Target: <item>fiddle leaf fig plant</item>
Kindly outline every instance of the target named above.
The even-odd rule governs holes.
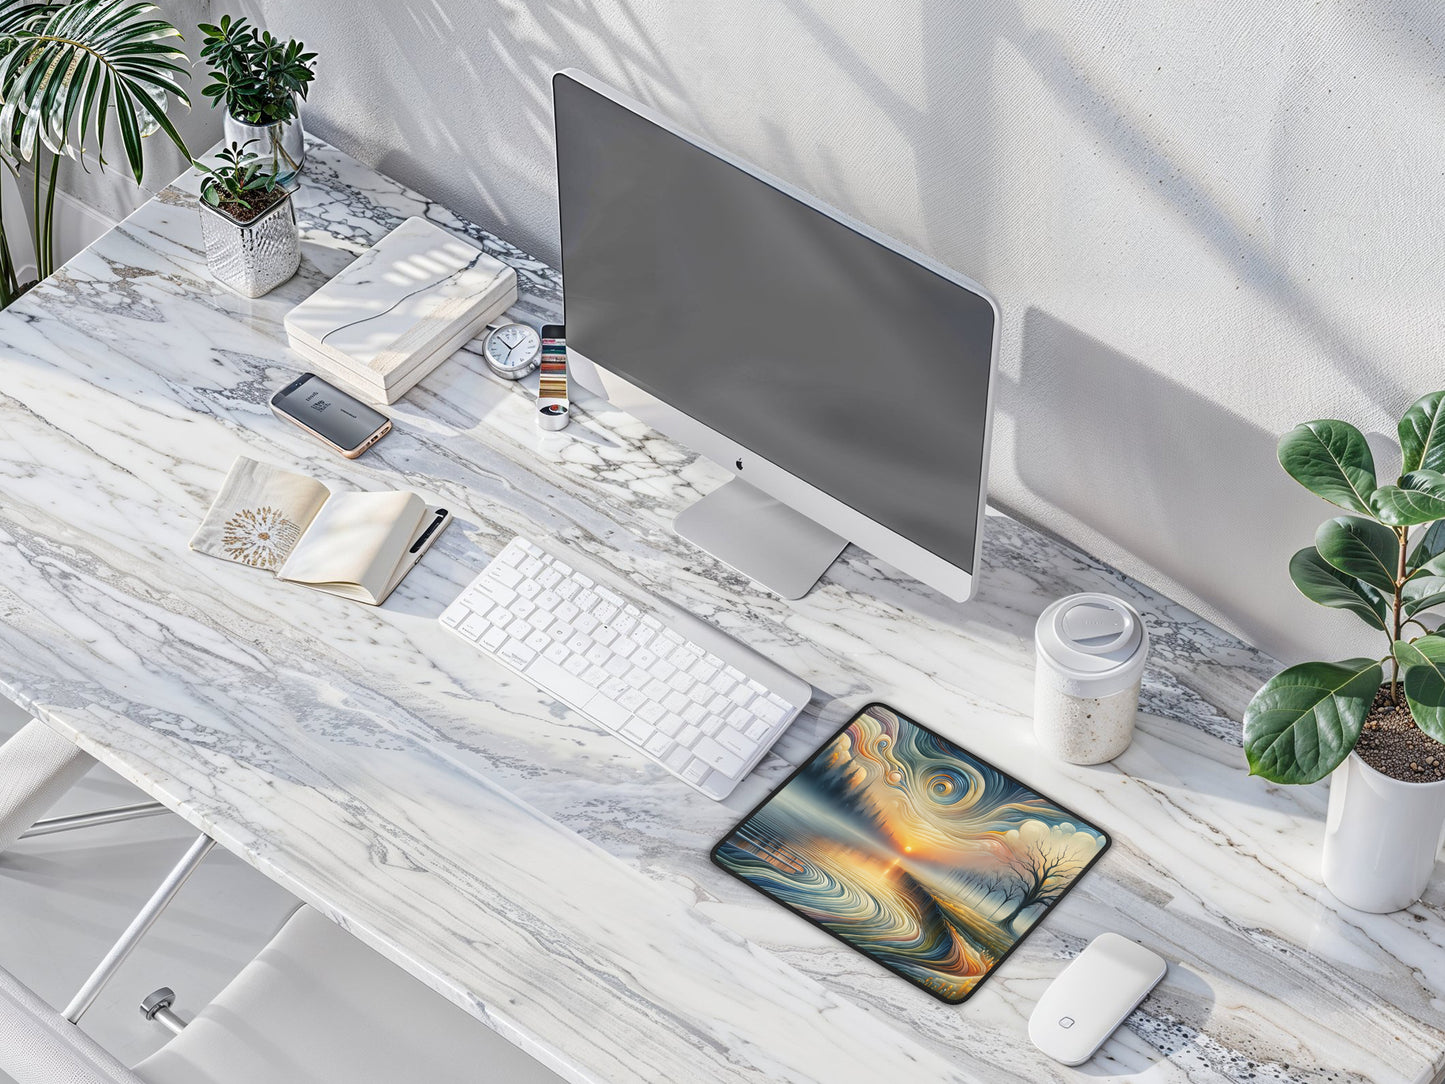
[[[1282,783],[1310,783],[1325,777],[1349,756],[1378,697],[1385,695],[1393,706],[1404,702],[1417,729],[1445,743],[1445,634],[1425,623],[1425,613],[1445,603],[1445,390],[1422,396],[1407,410],[1398,427],[1403,464],[1397,480],[1380,485],[1371,450],[1359,429],[1338,419],[1301,423],[1280,439],[1277,458],[1285,471],[1306,488],[1348,513],[1323,522],[1311,546],[1298,551],[1289,561],[1290,578],[1303,595],[1322,606],[1349,611],[1387,638],[1381,657],[1305,663],[1283,669],[1257,692],[1244,715],[1244,746],[1251,773]]]

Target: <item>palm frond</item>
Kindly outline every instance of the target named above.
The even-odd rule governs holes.
[[[0,0],[0,154],[31,162],[43,146],[53,154],[79,158],[92,144],[103,169],[106,128],[113,119],[119,130],[127,165],[139,184],[144,174],[143,137],[161,129],[189,159],[184,141],[166,115],[167,95],[188,106],[191,102],[176,76],[188,74],[185,54],[170,41],[180,35],[168,22],[150,17],[158,8],[147,0],[76,0],[70,3],[47,3],[30,0]]]

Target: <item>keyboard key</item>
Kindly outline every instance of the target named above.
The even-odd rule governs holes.
[[[636,688],[628,688],[618,699],[618,703],[624,708],[635,713],[649,701]]]
[[[601,725],[611,730],[617,730],[633,720],[632,714],[616,703],[599,696],[594,696],[586,705],[587,711],[594,716]],[[645,725],[640,723],[635,724],[647,731]]]
[[[668,737],[660,733],[653,732],[643,742],[644,750],[655,757],[661,756],[670,750],[673,744]]]
[[[588,665],[585,659],[579,655],[572,655],[564,662],[563,667],[568,673],[580,676],[587,669]]]
[[[659,701],[670,691],[669,687],[661,681],[654,678],[649,680],[643,688],[644,693],[652,700]]]
[[[524,667],[538,656],[536,651],[519,642],[506,642],[498,649],[497,654],[502,660],[520,669]]]
[[[636,743],[641,744],[654,735],[654,731],[639,719],[631,718],[621,726],[621,735]]]
[[[598,628],[600,623],[596,617],[590,613],[584,612],[574,619],[573,623],[581,633],[589,635]]]
[[[665,696],[662,702],[664,707],[670,711],[680,713],[684,708],[688,706],[689,702],[683,695],[676,691],[672,691]]]
[[[466,619],[458,628],[459,632],[468,639],[477,640],[492,626],[483,617],[474,614]]]
[[[517,586],[517,592],[522,598],[530,599],[534,598],[540,594],[542,590],[539,584],[534,580],[527,580]]]
[[[754,720],[746,729],[746,733],[749,738],[755,742],[761,740],[772,728],[769,724],[765,723],[761,720]]]
[[[543,564],[540,560],[533,556],[528,556],[517,566],[518,570],[522,576],[531,579],[535,578],[543,569]]]
[[[498,555],[494,564],[499,563],[503,566],[516,566],[528,555],[524,547],[514,542],[505,547]]]
[[[560,619],[567,622],[572,622],[582,613],[576,605],[568,601],[564,601],[555,610],[556,616]]]
[[[704,736],[692,745],[694,755],[711,767],[729,776],[734,776],[742,768],[744,761],[739,757],[711,738]]]
[[[682,777],[687,781],[696,784],[708,775],[709,768],[708,764],[700,760],[693,760],[682,771]]]
[[[553,642],[545,633],[538,631],[533,631],[525,640],[526,645],[533,650],[539,652],[543,652],[547,647],[551,646]]]
[[[663,765],[676,772],[680,772],[692,758],[690,750],[684,747],[677,746],[663,758]]]
[[[553,640],[545,650],[544,648],[543,655],[551,662],[560,666],[571,654],[565,644]]]
[[[617,677],[608,676],[599,686],[599,691],[610,700],[618,701],[628,689],[627,685]]]
[[[493,566],[496,570],[491,575],[492,580],[509,588],[515,588],[522,580],[522,574],[516,569],[505,564],[499,567]]]
[[[535,604],[526,598],[524,593],[518,592],[523,595],[511,608],[511,612],[515,617],[522,618],[528,618],[536,608]]]
[[[599,687],[611,677],[603,667],[595,665],[590,665],[582,675],[589,684],[595,687]]]
[[[701,725],[703,720],[711,718],[716,720],[716,717],[709,717],[703,709],[698,704],[689,704],[682,710],[681,717],[688,723],[694,725]]]
[[[780,721],[787,713],[786,709],[773,703],[772,698],[764,698],[760,697],[750,706],[750,710],[759,718],[770,724]]]
[[[509,636],[515,640],[523,640],[532,630],[531,625],[521,618],[518,618],[507,626],[506,630]]]
[[[505,630],[499,627],[494,626],[481,637],[479,644],[490,651],[495,652],[507,639]]]
[[[531,541],[520,536],[516,536],[511,544],[526,554],[534,557],[541,558],[546,556],[543,550]]]
[[[454,605],[442,613],[441,621],[449,627],[456,628],[466,617],[470,616],[470,611],[463,607]]]
[[[611,673],[617,676],[623,675],[632,669],[631,664],[625,659],[614,655],[609,657],[604,667]]]
[[[649,669],[658,661],[657,656],[644,647],[635,652],[633,658],[633,663],[645,669]]]
[[[733,730],[725,728],[714,736],[719,744],[741,758],[746,758],[755,747],[755,743],[745,735]]]
[[[683,725],[675,736],[676,741],[681,745],[690,747],[703,737],[701,732],[697,727],[689,725]]]

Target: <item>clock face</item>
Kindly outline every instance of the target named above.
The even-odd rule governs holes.
[[[521,376],[531,371],[539,357],[541,345],[539,333],[529,326],[518,323],[509,323],[501,326],[490,333],[485,341],[484,352],[491,367],[500,374],[506,376]]]

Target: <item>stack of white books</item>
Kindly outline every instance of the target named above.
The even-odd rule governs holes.
[[[291,347],[319,373],[373,401],[392,403],[517,301],[516,271],[476,246],[418,217],[405,221],[289,313],[284,321]]]

